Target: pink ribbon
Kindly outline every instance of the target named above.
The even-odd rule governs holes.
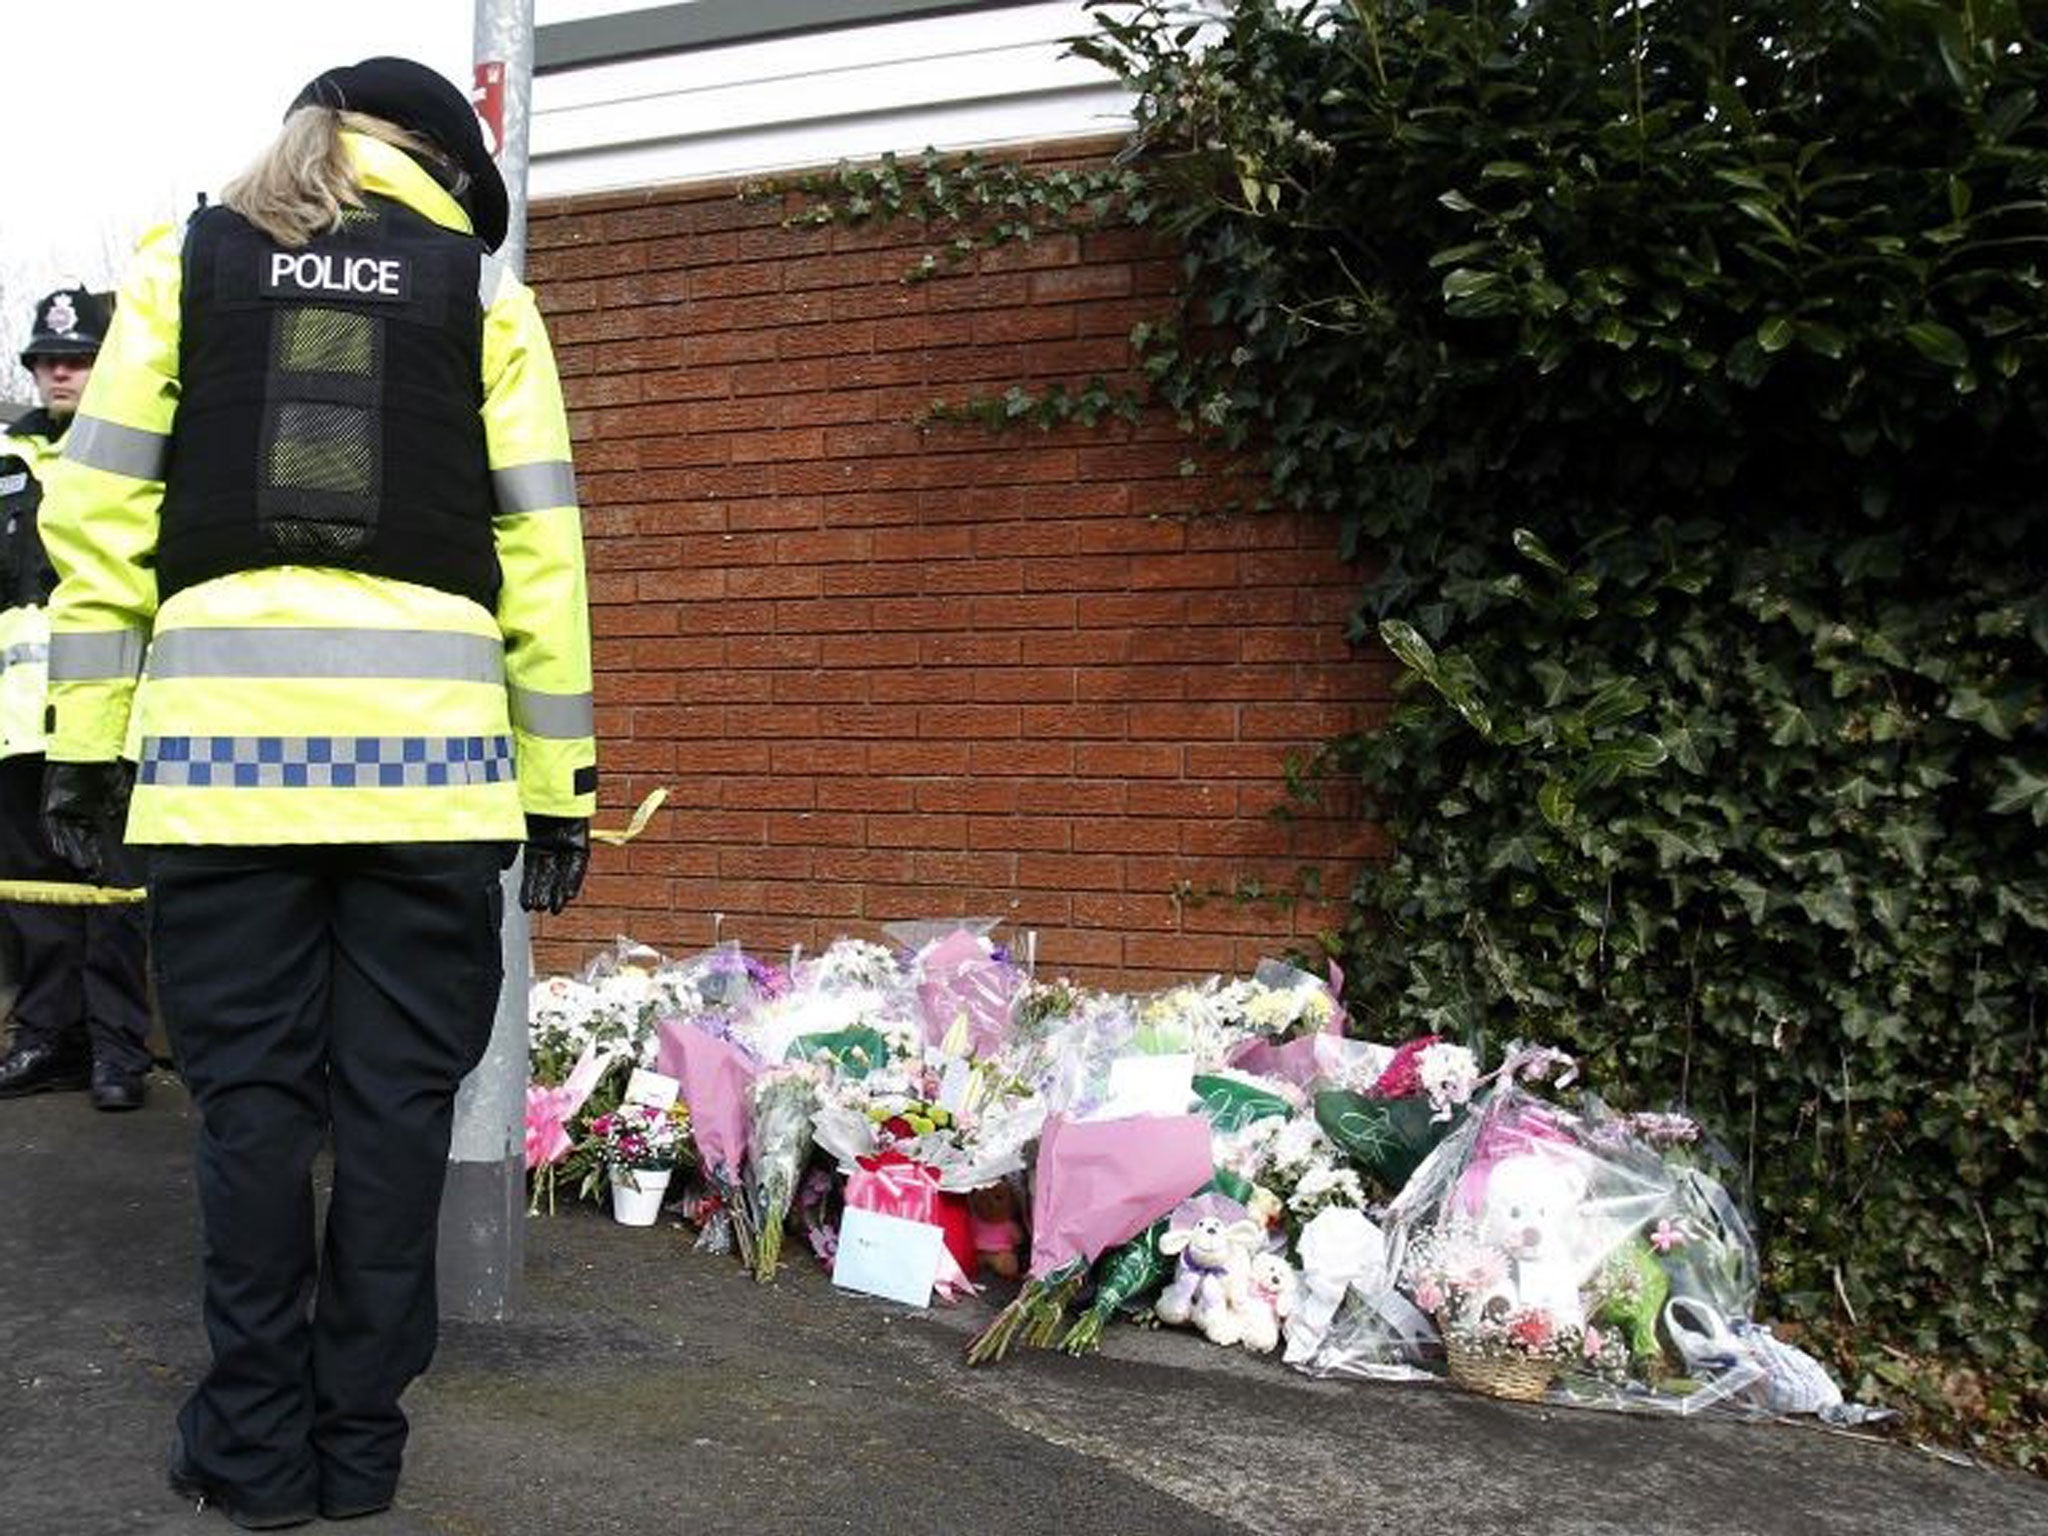
[[[526,1094],[524,1141],[526,1166],[529,1171],[561,1161],[575,1146],[566,1127],[620,1053],[615,1048],[598,1057],[594,1043],[588,1044],[564,1083],[555,1087],[529,1084]]]

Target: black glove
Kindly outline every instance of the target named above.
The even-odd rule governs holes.
[[[579,893],[589,864],[589,820],[528,814],[520,904],[525,910],[558,914]]]
[[[123,760],[91,762],[47,762],[44,772],[41,809],[44,834],[55,856],[97,884],[103,880],[112,853],[119,845],[132,782],[132,767]]]

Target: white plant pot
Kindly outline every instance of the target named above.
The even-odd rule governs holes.
[[[611,1174],[611,1190],[614,1215],[619,1223],[631,1226],[651,1226],[656,1222],[671,1176],[671,1170],[648,1170],[618,1169]]]

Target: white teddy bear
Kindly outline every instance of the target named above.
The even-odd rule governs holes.
[[[1587,1193],[1587,1178],[1578,1167],[1562,1158],[1538,1151],[1506,1156],[1492,1167],[1485,1181],[1480,1219],[1483,1238],[1499,1247],[1511,1260],[1510,1281],[1501,1293],[1515,1306],[1542,1308],[1561,1325],[1577,1326],[1585,1320],[1579,1291],[1583,1276],[1575,1230],[1581,1205]]]
[[[1278,1346],[1283,1322],[1294,1312],[1298,1296],[1296,1272],[1282,1254],[1266,1251],[1254,1255],[1250,1261],[1244,1297],[1238,1308],[1240,1316],[1241,1344],[1255,1353],[1268,1353]]]
[[[1174,1279],[1155,1304],[1155,1313],[1163,1324],[1194,1326],[1213,1342],[1227,1347],[1240,1341],[1243,1334],[1242,1308],[1248,1287],[1251,1257],[1263,1241],[1264,1232],[1255,1222],[1213,1213],[1197,1215],[1176,1211],[1172,1224],[1159,1242],[1162,1255],[1179,1259]]]

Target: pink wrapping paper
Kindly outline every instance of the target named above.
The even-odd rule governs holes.
[[[1213,1171],[1209,1122],[1203,1116],[1143,1116],[1101,1122],[1078,1122],[1057,1114],[1046,1119],[1040,1142],[1034,1178],[1030,1275],[1042,1278],[1074,1258],[1090,1259],[1137,1234],[1209,1180]]]
[[[1340,1072],[1345,1064],[1342,1055],[1326,1043],[1342,1038],[1345,1018],[1342,1002],[1343,973],[1334,960],[1329,962],[1329,979],[1326,985],[1333,1007],[1329,1018],[1319,1032],[1280,1044],[1257,1039],[1240,1043],[1227,1057],[1226,1065],[1253,1074],[1278,1079],[1306,1089],[1319,1077]]]
[[[692,1136],[703,1168],[725,1179],[738,1179],[747,1148],[750,1118],[748,1088],[759,1067],[736,1046],[681,1020],[666,1020],[658,1026],[658,1070],[680,1080],[682,1097],[689,1110]]]
[[[1237,1046],[1227,1058],[1227,1065],[1238,1070],[1284,1081],[1305,1089],[1319,1076],[1336,1065],[1327,1061],[1318,1047],[1325,1036],[1318,1034],[1279,1044],[1261,1040],[1246,1041]]]
[[[956,1017],[965,1014],[973,1055],[985,1057],[997,1054],[1009,1034],[1016,981],[1015,975],[988,955],[979,939],[963,928],[936,943],[923,957],[919,997],[927,1045],[940,1045],[951,1029]]]
[[[551,1087],[529,1084],[526,1093],[524,1146],[526,1167],[530,1170],[551,1165],[567,1155],[574,1145],[567,1131],[567,1124],[582,1106],[617,1054],[610,1051],[599,1057],[594,1043],[587,1045],[563,1084]]]

